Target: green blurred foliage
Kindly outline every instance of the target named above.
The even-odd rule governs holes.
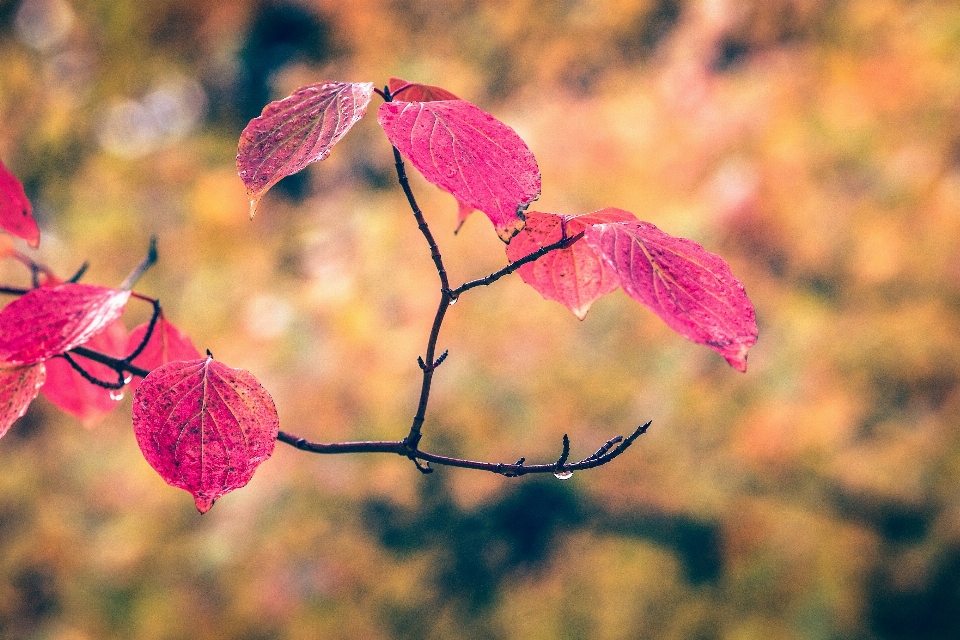
[[[620,292],[598,302],[582,323],[513,277],[465,296],[448,317],[439,345],[452,353],[437,374],[423,445],[431,451],[495,460],[551,461],[569,432],[577,456],[651,418],[654,427],[615,463],[568,480],[503,478],[444,468],[424,478],[407,461],[379,456],[310,456],[281,445],[248,486],[199,517],[188,494],[167,487],[141,458],[130,429],[129,400],[93,431],[39,400],[0,443],[0,636],[13,639],[394,638],[936,639],[960,636],[960,438],[960,4],[946,0],[701,0],[499,0],[212,1],[0,0],[0,158],[24,181],[44,233],[37,259],[66,275],[90,259],[87,282],[117,284],[143,256],[150,234],[158,234],[161,259],[138,289],[161,298],[169,318],[225,363],[251,370],[275,396],[284,429],[319,441],[402,437],[415,409],[421,353],[438,296],[436,273],[395,181],[389,147],[370,113],[323,163],[277,185],[252,223],[233,161],[239,132],[266,102],[319,79],[385,82],[392,75],[444,86],[513,125],[538,156],[545,188],[536,209],[576,215],[606,206],[625,208],[671,233],[693,238],[728,259],[755,303],[761,332],[746,375],[735,373],[713,352],[686,342]],[[481,215],[472,216],[456,237],[454,200],[415,177],[415,189],[457,284],[504,265],[503,247]],[[22,268],[1,264],[2,282],[24,283]],[[142,321],[149,309],[133,309],[128,324]]]

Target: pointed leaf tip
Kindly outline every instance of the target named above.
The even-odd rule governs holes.
[[[32,206],[26,195],[22,183],[0,162],[0,228],[12,235],[26,240],[31,248],[38,248],[40,240],[40,231],[32,215]]]
[[[513,129],[472,104],[462,100],[444,100],[431,102],[392,102],[381,104],[377,118],[390,141],[428,181],[453,195],[460,204],[461,211],[468,207],[482,211],[493,223],[500,238],[507,244],[524,226],[524,210],[540,195],[541,177],[537,163],[531,151]]]
[[[255,214],[257,201],[282,178],[300,171],[309,164],[326,158],[332,148],[364,114],[373,94],[373,83],[325,82],[301,87],[285,99],[269,103],[260,116],[250,121],[241,134],[238,148],[237,169],[251,200],[251,219]]]
[[[279,421],[274,403],[269,394],[249,372],[231,368],[209,357],[192,360],[172,362],[155,369],[143,381],[135,393],[133,408],[134,432],[144,457],[169,485],[189,491],[194,497],[197,508],[203,514],[218,498],[247,484],[260,464],[272,455],[278,432]]]
[[[599,224],[586,228],[584,239],[607,263],[617,274],[626,293],[652,310],[673,329],[689,340],[707,346],[723,356],[728,363],[741,372],[746,371],[748,350],[755,344],[758,334],[754,308],[742,285],[721,257],[706,250],[695,241],[671,236],[649,223],[637,221]]]

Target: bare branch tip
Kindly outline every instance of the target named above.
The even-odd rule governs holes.
[[[562,469],[566,463],[569,457],[570,449],[570,441],[568,435],[564,433],[563,440],[563,447],[562,452],[560,456],[555,465],[558,470]]]

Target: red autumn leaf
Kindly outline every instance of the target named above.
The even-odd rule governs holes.
[[[724,260],[691,240],[670,236],[648,223],[637,221],[599,224],[586,228],[584,239],[616,272],[626,293],[655,312],[673,329],[690,340],[707,346],[720,354],[737,370],[746,371],[747,350],[756,342],[758,333],[753,306],[746,294],[743,285],[732,273]]]
[[[77,418],[87,427],[93,427],[117,406],[118,402],[123,396],[123,390],[111,390],[93,384],[87,380],[63,358],[52,358],[46,361],[47,377],[42,392],[49,401],[63,411]],[[86,342],[84,346],[107,355],[122,358],[126,356],[127,331],[121,320],[116,319],[102,331]],[[117,382],[117,374],[111,367],[74,355],[75,361],[93,376],[106,382]]]
[[[37,395],[45,379],[45,366],[43,361],[32,365],[20,366],[0,365],[0,438],[4,435],[15,421],[24,414],[32,401]]]
[[[388,84],[389,91],[395,100],[400,100],[410,102],[424,102],[444,100],[458,100],[459,98],[452,93],[440,87],[418,83],[412,83],[396,77],[391,77]]]
[[[132,361],[133,365],[150,371],[164,364],[176,361],[195,360],[202,357],[188,336],[161,316],[158,320],[146,346],[140,354]],[[150,323],[145,323],[131,330],[127,347],[127,353],[132,353],[141,343]],[[141,382],[140,378],[135,377],[130,384],[131,390],[135,391]]]
[[[272,102],[265,107],[260,116],[250,121],[241,134],[237,158],[237,168],[251,201],[251,218],[255,212],[258,201],[280,179],[298,172],[311,163],[325,159],[332,148],[364,114],[373,94],[373,83],[326,82],[302,87],[283,100]]]
[[[457,201],[458,207],[458,214],[457,225],[454,231],[455,234],[459,232],[466,220],[475,210],[474,208],[469,205],[462,203],[464,202]]]
[[[619,285],[619,278],[612,268],[585,242],[579,241],[564,249],[552,251],[534,262],[523,265],[517,270],[520,276],[546,299],[558,301],[582,320],[595,300],[615,290]],[[567,237],[575,236],[590,225],[611,222],[636,221],[635,217],[627,212],[614,209],[606,209],[597,212],[574,217],[565,217],[550,213],[528,212],[526,226],[506,248],[507,258],[513,262],[563,238],[563,222],[566,218]]]
[[[104,329],[122,314],[130,295],[129,291],[84,284],[69,283],[34,289],[7,305],[0,313],[0,360],[13,364],[31,364],[65,352],[84,343]]]
[[[15,236],[26,240],[31,248],[38,248],[40,240],[40,234],[39,229],[32,215],[32,207],[19,180],[0,162],[0,228]]]
[[[493,223],[501,239],[507,243],[524,225],[523,211],[539,196],[541,184],[539,170],[533,154],[514,130],[472,104],[459,99],[433,102],[391,102],[380,105],[378,120],[392,144],[408,159],[427,180],[452,194],[462,204],[484,212]]]
[[[248,371],[230,368],[210,358],[172,362],[153,370],[143,381],[134,396],[133,422],[136,438],[145,458],[168,484],[189,491],[194,497],[197,509],[204,514],[220,496],[247,484],[259,464],[271,456],[278,433],[279,419],[272,399],[269,394]]]

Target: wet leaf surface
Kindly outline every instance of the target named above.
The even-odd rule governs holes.
[[[70,283],[34,289],[12,302],[0,311],[0,358],[8,363],[32,364],[65,352],[84,343],[103,330],[122,314],[130,295],[129,291],[91,285]]]
[[[144,379],[135,394],[133,409],[134,432],[144,457],[168,484],[189,491],[194,497],[197,508],[203,514],[219,497],[247,484],[257,467],[272,454],[278,431],[279,419],[271,396],[248,371],[231,368],[208,357],[196,360],[171,362],[156,369]]]
[[[533,154],[514,130],[469,102],[458,99],[434,102],[393,102],[381,104],[378,120],[391,142],[416,168],[427,180],[453,195],[461,205],[461,213],[467,207],[483,211],[493,223],[500,238],[507,243],[524,225],[523,211],[539,196],[541,184],[539,169]]]
[[[325,159],[332,148],[364,114],[373,94],[373,83],[325,82],[302,87],[286,98],[267,104],[260,116],[252,120],[242,132],[237,155],[237,169],[251,201],[251,217],[261,197],[282,178],[298,172],[311,163]]]

